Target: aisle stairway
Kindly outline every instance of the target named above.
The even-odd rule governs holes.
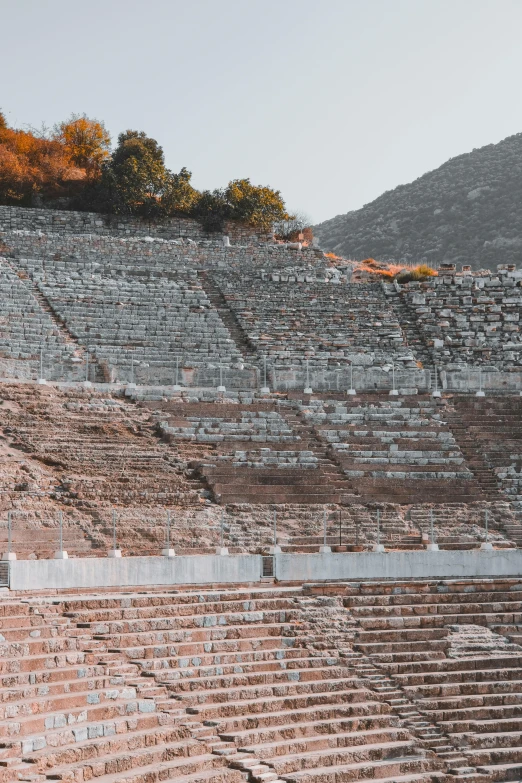
[[[224,505],[228,503],[303,504],[336,504],[356,499],[351,484],[340,469],[329,457],[324,446],[316,437],[312,428],[298,416],[297,409],[288,403],[284,408],[273,404],[264,406],[267,413],[271,410],[283,420],[293,436],[286,442],[272,442],[268,434],[266,441],[254,444],[227,437],[216,445],[217,459],[207,459],[200,472],[212,490],[217,501]]]
[[[222,292],[216,285],[212,277],[206,271],[199,273],[198,277],[204,291],[210,302],[216,310],[224,324],[228,330],[232,339],[244,358],[251,363],[257,363],[259,358],[255,350],[252,346],[241,326],[233,310],[228,307],[226,300]]]
[[[390,305],[401,327],[404,337],[404,343],[412,349],[418,361],[422,363],[423,368],[431,370],[433,376],[434,368],[433,349],[429,346],[424,332],[420,330],[416,316],[409,304],[404,298],[402,293],[396,290],[393,283],[383,283],[383,289]]]
[[[497,500],[501,497],[495,475],[487,463],[487,459],[482,449],[482,445],[470,432],[466,422],[459,413],[447,412],[447,419],[456,440],[462,452],[465,456],[468,464],[482,491],[483,496],[489,500]],[[478,426],[482,427],[482,422]],[[462,404],[463,400],[459,402]]]
[[[346,586],[344,603],[359,626],[354,646],[385,672],[425,718],[436,725],[461,752],[466,761],[456,772],[468,780],[473,778],[492,781],[518,780],[522,772],[522,647],[517,645],[522,639],[522,585],[519,580],[483,580],[479,582],[414,583],[378,583]]]
[[[455,412],[452,417],[452,428],[464,453],[469,453],[469,459],[473,461],[472,470],[485,490],[491,498],[504,497],[511,502],[518,519],[518,524],[506,525],[505,529],[510,538],[518,544],[522,545],[522,428],[521,424],[522,400],[519,396],[481,398],[455,395],[453,401]]]

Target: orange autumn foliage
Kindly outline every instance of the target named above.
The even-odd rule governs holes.
[[[408,279],[415,280],[421,280],[438,273],[426,264],[413,265],[402,263],[379,262],[372,258],[368,258],[360,262],[354,271],[377,276],[382,278],[391,279],[398,278],[399,282],[403,276],[405,283]]]
[[[85,177],[85,172],[71,163],[68,153],[59,141],[40,137],[29,131],[17,130],[8,128],[3,117],[0,123],[0,203],[9,204],[30,204],[35,194],[41,194],[44,198],[53,199],[70,194],[72,184]]]
[[[110,136],[103,123],[96,120],[92,120],[84,115],[77,115],[73,114],[69,119],[55,126],[53,138],[62,144],[71,164],[85,170],[90,178],[99,176],[103,162],[108,159],[110,152]]]

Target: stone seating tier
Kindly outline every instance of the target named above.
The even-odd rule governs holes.
[[[317,282],[309,283],[296,281],[291,284],[268,281],[262,277],[243,273],[214,273],[213,279],[221,290],[228,305],[235,314],[251,346],[260,355],[266,355],[271,364],[304,367],[307,359],[311,366],[340,366],[352,363],[358,366],[388,366],[393,359],[402,368],[413,369],[417,367],[416,358],[405,344],[400,326],[379,284],[363,286],[339,285]]]
[[[81,267],[74,273],[74,264],[40,259],[19,259],[18,263],[37,285],[41,293],[78,343],[86,347],[112,370],[115,379],[121,376],[125,380],[169,379],[175,383],[176,362],[180,372],[183,367],[223,367],[242,365],[242,357],[217,311],[208,300],[194,270],[177,271],[157,277],[146,272],[121,276],[87,271]]]
[[[513,780],[522,762],[521,665],[522,582],[509,578],[494,580],[417,580],[309,585],[226,588],[97,592],[55,596],[8,597],[1,605],[0,684],[4,697],[0,703],[2,781],[51,780],[114,782],[123,779],[138,783],[170,779],[187,783],[240,783],[247,774],[251,783],[374,781],[452,783],[460,778],[488,783]]]
[[[239,773],[229,769],[221,756],[212,753],[212,748],[195,728],[193,733],[180,720],[183,711],[167,700],[167,689],[140,677],[138,667],[111,653],[86,629],[71,624],[59,602],[23,602],[7,601],[2,608],[2,634],[4,638],[0,652],[0,680],[5,698],[0,709],[1,760],[4,780],[37,779],[80,781],[95,777],[104,783],[121,778],[122,773],[136,783],[146,780],[206,781],[210,783],[240,783],[243,779]]]
[[[419,744],[410,732],[401,728],[396,717],[374,692],[363,686],[352,661],[360,658],[347,650],[352,631],[331,622],[329,642],[343,640],[345,659],[335,650],[322,646],[312,628],[308,598],[303,602],[300,589],[235,590],[202,594],[198,591],[173,595],[133,596],[127,599],[78,597],[65,601],[61,606],[68,621],[96,636],[97,640],[149,676],[148,681],[168,690],[171,704],[186,712],[185,727],[199,737],[201,728],[208,726],[205,742],[232,769],[248,770],[251,781],[308,780],[320,783],[331,780],[362,779],[428,780],[441,766]],[[306,647],[300,645],[296,627],[311,643]],[[101,783],[107,782],[100,765]]]
[[[202,395],[200,402],[186,402],[193,397],[182,394],[175,401],[136,403],[121,394],[85,388],[64,389],[23,384],[2,385],[2,405],[0,539],[7,543],[7,511],[13,510],[13,541],[21,557],[50,556],[58,547],[58,514],[63,512],[65,547],[72,554],[101,555],[112,548],[112,511],[116,512],[117,540],[125,554],[156,554],[165,547],[167,515],[170,511],[173,542],[179,554],[212,552],[219,543],[222,515],[226,544],[233,551],[262,551],[273,542],[272,515],[276,511],[281,544],[293,551],[310,551],[321,546],[323,511],[327,511],[328,535],[336,544],[338,511],[343,511],[345,544],[357,544],[355,519],[359,519],[360,545],[371,546],[376,538],[376,510],[380,508],[383,540],[388,547],[423,547],[421,533],[429,533],[429,516],[423,512],[422,522],[408,519],[412,502],[424,510],[426,502],[448,505],[434,515],[440,545],[455,548],[476,546],[484,541],[484,509],[488,507],[490,534],[496,546],[518,539],[520,527],[508,504],[509,496],[484,499],[473,480],[426,479],[425,466],[415,464],[419,447],[414,438],[406,438],[412,463],[392,468],[404,478],[347,477],[320,429],[308,416],[335,415],[332,405],[352,406],[388,414],[389,403],[377,394],[370,400],[311,400],[314,405],[273,395],[247,403],[225,395]],[[456,407],[453,397],[438,404],[439,419],[410,403],[391,409],[402,411],[401,416],[430,420],[431,424],[409,430],[402,417],[398,423],[400,433],[452,434],[445,424],[446,406]],[[194,420],[218,425],[224,439],[198,442],[178,436]],[[265,434],[267,441],[235,440],[233,424]],[[355,469],[372,473],[377,467],[360,461]],[[433,442],[439,449],[449,441],[437,438]],[[175,430],[174,434],[163,431],[162,421]],[[422,476],[413,481],[408,473]],[[289,430],[291,435],[274,434]]]
[[[14,359],[33,360],[36,369],[40,356],[41,349],[45,352],[46,360],[51,355],[54,362],[69,364],[77,354],[77,347],[74,343],[66,341],[49,314],[42,307],[25,285],[23,279],[19,277],[5,259],[0,258],[0,356]]]
[[[48,290],[50,302],[57,285],[77,326],[80,343],[87,339],[82,321],[91,316],[80,289],[106,278],[123,291],[134,283],[152,292],[163,285],[169,290],[183,285],[183,275],[193,283],[199,270],[208,270],[220,287],[249,339],[253,352],[268,354],[271,361],[284,367],[302,367],[307,352],[313,369],[339,369],[353,363],[357,366],[382,367],[394,361],[398,368],[415,369],[420,362],[429,368],[434,360],[439,367],[490,366],[509,371],[520,368],[522,342],[519,338],[520,282],[516,272],[505,269],[496,274],[456,275],[453,270],[441,270],[441,274],[422,283],[409,283],[399,293],[390,285],[348,282],[348,265],[328,266],[321,252],[310,248],[297,253],[276,245],[218,247],[213,243],[200,245],[139,239],[119,239],[109,236],[64,236],[14,230],[0,232],[10,258],[9,263]],[[107,306],[99,320],[109,333],[94,323],[87,334],[105,336],[124,348],[128,330],[124,315]],[[199,332],[195,321],[191,326],[198,345],[183,345],[187,355],[201,344],[203,362],[209,361],[205,344],[211,325],[207,324]],[[152,335],[152,326],[143,330],[143,341],[148,349],[160,342],[162,318],[157,312],[154,316],[157,333]],[[231,363],[242,352],[232,343],[238,354],[217,343],[223,362]],[[159,356],[154,380],[165,382],[165,373],[158,372],[167,358]],[[135,325],[146,321],[146,314],[140,307],[132,315]],[[122,318],[112,335],[108,324]],[[168,333],[176,335],[176,324],[167,324]],[[138,303],[130,301],[127,312]],[[191,334],[181,328],[181,337]],[[210,309],[219,320],[216,308]],[[142,354],[137,360],[148,361]]]
[[[360,395],[344,401],[313,399],[306,405],[301,405],[301,415],[322,441],[328,445],[331,458],[338,463],[361,497],[367,499],[410,503],[439,501],[442,484],[448,501],[479,500],[485,497],[474,477],[445,419],[445,403],[419,396],[407,402],[402,400],[390,401],[389,395]]]
[[[172,421],[161,430],[175,439],[184,439],[202,443],[217,442],[228,440],[263,442],[292,442],[297,439],[283,417],[275,411],[263,411],[257,412],[241,411],[239,415],[227,419],[217,416],[200,417],[188,416],[185,421],[179,421],[176,426]]]

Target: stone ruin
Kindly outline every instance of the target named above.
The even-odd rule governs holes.
[[[277,582],[271,556],[296,557],[379,551],[406,559],[423,550],[503,558],[522,544],[522,357],[519,327],[521,274],[510,266],[477,273],[448,266],[426,282],[400,285],[352,281],[349,266],[335,267],[317,249],[280,245],[245,231],[209,237],[188,220],[154,228],[125,220],[109,226],[99,216],[0,207],[0,550],[27,565],[65,554],[83,564],[116,552],[126,558],[158,558],[171,547],[181,559],[262,555],[265,577],[252,584],[155,585],[65,589],[9,590],[9,559],[0,565],[0,783],[43,783],[47,780],[147,783],[169,779],[183,783],[339,783],[356,780],[407,783],[500,783],[522,779],[522,740],[520,718],[522,584],[518,576],[393,578]]]
[[[2,602],[1,682],[2,780],[97,780],[101,783],[171,779],[185,783],[217,783],[374,780],[393,781],[510,781],[519,780],[521,743],[519,688],[522,673],[519,625],[520,580],[483,581],[335,583],[317,585],[162,591],[123,594],[115,592],[55,596],[9,597]]]

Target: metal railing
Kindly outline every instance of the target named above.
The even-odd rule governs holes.
[[[218,520],[212,520],[207,514],[168,508],[156,515],[124,509],[113,509],[98,513],[93,521],[82,520],[73,513],[68,514],[61,511],[42,520],[30,512],[15,510],[8,511],[4,519],[0,521],[0,551],[4,559],[8,560],[18,553],[28,557],[60,557],[66,554],[90,556],[110,551],[119,551],[131,554],[159,554],[164,550],[179,548],[183,550],[198,549],[216,550],[232,546],[230,519],[223,511]]]
[[[433,373],[427,369],[405,370],[391,362],[384,368],[364,368],[348,364],[338,368],[332,367],[320,368],[310,364],[298,367],[291,367],[276,363],[268,366],[267,373],[270,385],[273,391],[285,392],[311,389],[315,392],[349,393],[355,391],[384,391],[389,392],[415,389],[419,391],[430,391],[434,383]]]
[[[457,370],[445,370],[441,368],[440,377],[443,390],[448,392],[478,394],[517,394],[522,393],[522,370],[513,372],[507,372],[494,369],[484,370],[480,368],[468,368]]]
[[[340,508],[318,509],[314,532],[295,532],[293,526],[294,516],[292,512],[281,512],[267,507],[262,531],[263,545],[258,540],[248,544],[248,531],[238,532],[236,518],[224,509],[214,519],[204,510],[163,509],[153,519],[151,514],[122,509],[107,509],[94,521],[86,523],[74,515],[61,512],[42,521],[29,512],[10,510],[0,525],[0,551],[4,562],[17,558],[65,558],[69,556],[143,555],[206,554],[227,554],[231,548],[257,553],[270,547],[270,554],[281,552],[281,545],[292,551],[308,551],[310,544],[298,543],[298,539],[311,537],[320,551],[369,550],[382,551],[382,547],[408,549],[408,542],[396,535],[396,520],[384,518],[381,510],[367,510],[364,521]],[[489,509],[484,509],[470,524],[475,540],[464,542],[487,548],[497,540],[500,527]],[[433,509],[429,508],[425,531],[419,527],[419,520],[413,525],[428,538],[421,543],[437,544],[438,538],[439,521]]]
[[[489,366],[485,369],[478,367],[467,367],[456,370],[446,369],[444,365],[433,368],[404,368],[395,360],[382,367],[364,367],[347,362],[343,364],[322,366],[314,360],[305,359],[299,364],[271,361],[266,355],[258,357],[255,364],[235,366],[235,362],[191,363],[174,356],[171,361],[158,363],[137,358],[111,364],[106,358],[97,357],[92,348],[81,357],[68,356],[42,348],[38,355],[28,359],[0,357],[0,379],[4,380],[61,383],[101,382],[178,391],[191,388],[239,391],[258,391],[262,389],[282,393],[311,390],[315,393],[345,393],[378,391],[392,393],[410,392],[429,393],[434,392],[512,394],[522,394],[522,370],[508,372]]]

